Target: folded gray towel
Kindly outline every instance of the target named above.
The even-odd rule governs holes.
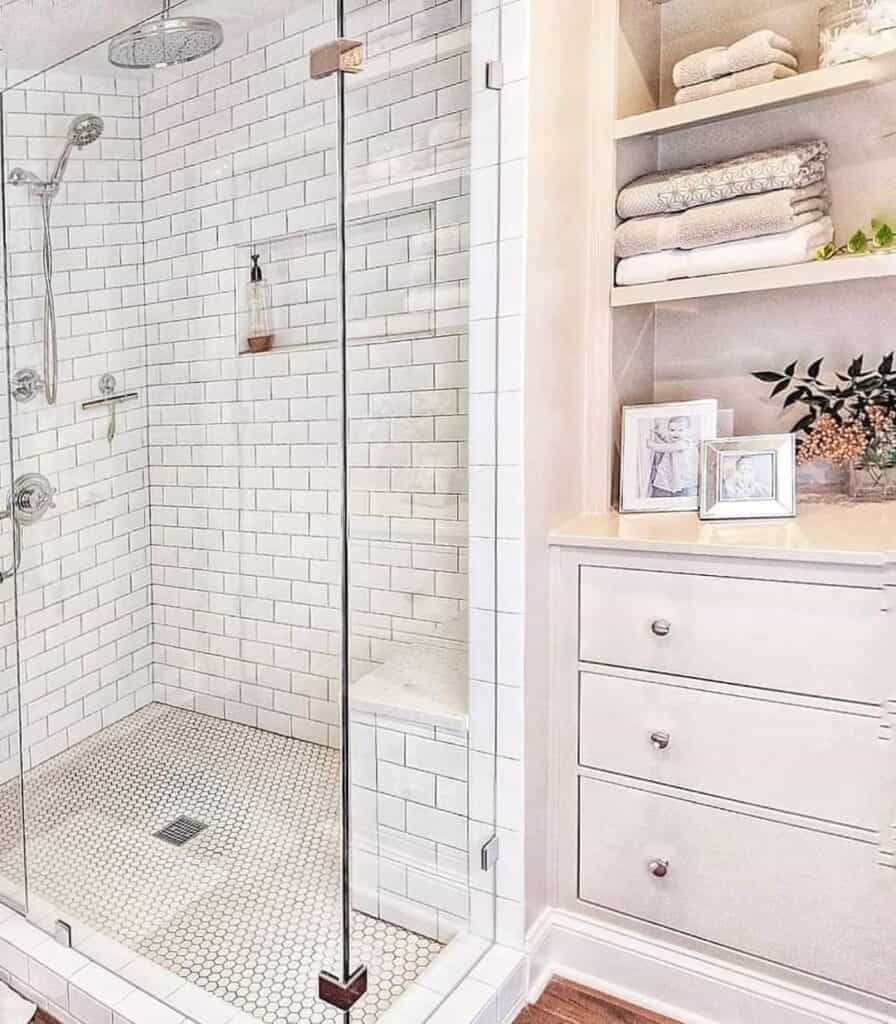
[[[780,63],[770,63],[696,85],[679,89],[673,99],[676,105],[711,97],[797,75],[797,71]]]
[[[798,70],[798,63],[794,47],[791,41],[767,28],[753,33],[726,47],[716,47],[707,49],[691,55],[678,62],[673,69],[673,82],[677,88],[692,86],[764,64],[778,63]]]
[[[622,189],[617,200],[617,212],[622,219],[679,211],[744,195],[759,194],[787,188],[803,188],[825,178],[828,144],[822,140],[813,140],[784,147],[751,153],[722,163],[654,173],[635,180]]]
[[[785,232],[820,219],[826,215],[831,207],[825,180],[802,189],[785,189],[753,196],[745,196],[692,208],[682,212],[630,219],[619,225],[616,231],[616,256],[620,258],[673,249],[691,249],[744,239]]]

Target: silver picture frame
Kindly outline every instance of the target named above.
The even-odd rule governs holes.
[[[796,444],[793,434],[778,434],[708,440],[702,444],[701,460],[699,516],[704,520],[739,520],[794,517],[796,513]]]
[[[713,399],[622,407],[619,489],[619,510],[623,513],[697,511],[701,449],[702,441],[718,436],[718,402]]]

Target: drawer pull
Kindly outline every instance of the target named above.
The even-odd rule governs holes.
[[[669,863],[668,859],[662,858],[657,858],[649,862],[648,866],[651,873],[654,877],[661,878],[666,877],[669,871]]]
[[[650,738],[651,742],[655,749],[659,751],[664,750],[670,745],[671,739],[671,734],[665,731],[658,730],[651,733]]]
[[[665,637],[669,635],[671,631],[671,624],[668,620],[662,619],[657,619],[652,622],[651,627],[652,632],[658,637]]]

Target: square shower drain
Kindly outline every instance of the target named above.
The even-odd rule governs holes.
[[[185,816],[181,816],[154,834],[155,837],[176,846],[181,846],[194,838],[202,831],[207,828],[207,824]]]

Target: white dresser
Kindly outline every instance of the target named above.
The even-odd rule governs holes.
[[[895,586],[896,505],[839,509],[807,507],[795,522],[701,525],[692,515],[588,518],[573,522],[552,536],[552,691],[557,898],[561,909],[637,934],[698,961],[729,964],[759,980],[815,995],[842,1010],[806,1020],[896,1020],[896,747],[891,730],[896,703],[896,630],[891,612]],[[609,987],[627,987],[607,959],[592,974]]]

